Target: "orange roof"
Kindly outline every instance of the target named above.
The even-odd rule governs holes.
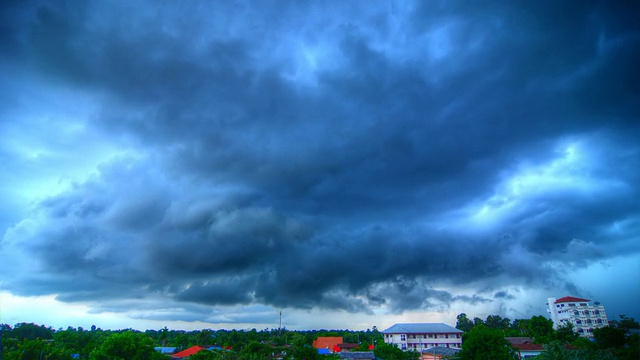
[[[331,350],[337,345],[343,343],[343,337],[318,337],[317,339],[313,341],[313,347],[319,349],[324,348],[328,348]]]
[[[195,346],[188,348],[180,352],[173,354],[172,357],[176,357],[181,358],[190,356],[202,350],[206,350],[202,347],[198,346]]]
[[[591,300],[579,298],[567,296],[554,301],[556,302],[555,303],[575,302],[588,302]]]

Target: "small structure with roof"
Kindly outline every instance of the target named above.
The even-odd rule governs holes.
[[[340,352],[339,344],[343,344],[343,337],[319,337],[313,341],[312,346],[317,349],[327,349],[332,352]]]
[[[447,358],[452,358],[458,355],[461,349],[457,348],[450,348],[439,346],[429,348],[421,351],[421,356],[422,360],[439,360]]]
[[[193,346],[191,347],[179,352],[172,355],[170,356],[174,359],[183,359],[187,358],[196,353],[200,351],[208,351],[204,348],[199,346]]]
[[[532,338],[528,337],[504,337],[510,343],[513,349],[517,352],[519,359],[526,359],[533,358],[537,356],[544,351],[544,346],[541,344],[534,344]]]

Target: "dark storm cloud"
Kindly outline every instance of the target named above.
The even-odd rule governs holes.
[[[25,237],[16,224],[1,246],[33,256],[39,271],[21,273],[1,286],[24,295],[56,294],[64,301],[99,300],[127,297],[162,296],[177,302],[214,305],[255,304],[308,309],[316,307],[367,312],[383,304],[395,313],[410,309],[446,309],[451,302],[474,304],[513,299],[513,295],[497,287],[521,284],[544,287],[548,278],[563,278],[549,263],[562,262],[580,267],[624,253],[638,254],[638,192],[640,161],[638,106],[640,75],[634,62],[640,55],[640,35],[631,10],[613,4],[497,3],[478,5],[426,2],[414,4],[316,4],[244,5],[226,2],[200,8],[186,3],[157,6],[89,3],[80,6],[37,4],[31,7],[5,7],[4,68],[18,69],[37,79],[90,94],[98,107],[80,125],[123,145],[134,155],[110,161],[90,178],[36,204],[31,221],[35,224]],[[485,295],[440,290],[449,286],[489,287]],[[142,318],[164,318],[163,312],[137,315]]]

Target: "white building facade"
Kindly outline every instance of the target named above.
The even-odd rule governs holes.
[[[604,307],[600,303],[585,299],[567,296],[559,299],[551,298],[547,299],[548,311],[556,329],[571,323],[575,332],[584,337],[593,337],[592,333],[594,329],[604,327],[609,325]]]
[[[390,344],[395,344],[399,349],[407,351],[408,350],[422,351],[437,346],[448,348],[460,349],[462,344],[462,337],[463,331],[442,323],[403,323],[396,324],[381,332],[383,335],[385,343]]]

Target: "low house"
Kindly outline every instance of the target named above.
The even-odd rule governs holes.
[[[512,344],[512,346],[517,353],[519,359],[531,359],[536,357],[542,353],[545,349],[543,344],[530,344]]]
[[[441,346],[438,346],[422,350],[421,355],[421,360],[438,360],[451,358],[455,358],[459,353],[462,349],[454,348],[449,348]]]
[[[540,354],[544,350],[544,346],[540,344],[534,344],[533,338],[529,337],[505,337],[505,340],[510,343],[513,349],[517,352],[519,359],[525,359],[532,358]]]
[[[312,346],[317,349],[327,349],[332,352],[339,352],[340,350],[338,345],[343,343],[343,337],[319,337],[313,341]]]

